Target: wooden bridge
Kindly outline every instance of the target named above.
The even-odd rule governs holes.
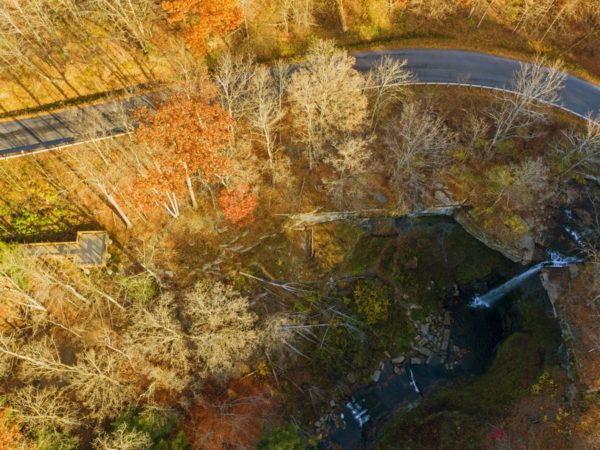
[[[44,243],[26,244],[24,246],[27,252],[32,255],[39,256],[46,256],[57,255],[66,257],[71,259],[78,265],[82,267],[96,267],[104,265],[106,257],[108,240],[108,234],[104,231],[82,231],[77,233],[76,241],[72,242]]]

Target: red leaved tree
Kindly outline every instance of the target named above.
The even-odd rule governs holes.
[[[0,412],[0,448],[5,449],[9,449],[26,448],[24,440],[19,428],[19,426],[14,419],[10,417],[9,410],[3,408]]]
[[[192,179],[196,174],[204,183],[211,183],[228,173],[230,164],[225,151],[232,141],[231,120],[218,103],[210,102],[202,98],[189,99],[182,96],[175,96],[166,103],[159,106],[153,114],[146,109],[137,113],[140,124],[136,132],[138,141],[152,148],[152,165],[145,173],[134,180],[132,184],[134,200],[145,206],[160,204],[175,218],[179,213],[177,199],[187,190],[195,208],[197,204]]]
[[[206,52],[206,40],[211,37],[223,37],[240,26],[243,21],[243,14],[236,0],[163,0],[162,7],[168,13],[168,22],[184,24],[185,29],[184,38],[190,49],[197,53],[201,54]]]
[[[253,213],[257,205],[257,195],[249,189],[248,185],[243,184],[233,189],[223,189],[220,193],[218,200],[220,206],[226,218],[232,223],[238,225],[245,225],[251,223],[254,219]]]
[[[261,435],[261,431],[272,414],[275,406],[272,390],[269,386],[257,383],[251,378],[244,378],[231,383],[226,392],[207,394],[191,408],[189,416],[184,426],[185,432],[189,439],[192,448],[201,448],[205,450],[220,450],[224,448],[247,449],[254,448]]]

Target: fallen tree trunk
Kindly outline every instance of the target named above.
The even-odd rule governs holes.
[[[319,212],[315,211],[307,213],[287,214],[288,220],[286,228],[294,230],[302,230],[317,225],[339,221],[386,217],[405,217],[410,218],[440,216],[451,216],[458,210],[462,209],[466,206],[461,203],[457,203],[437,207],[427,208],[422,210],[406,213],[392,210],[380,209],[374,209],[353,211]]]

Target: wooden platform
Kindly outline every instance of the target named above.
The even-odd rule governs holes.
[[[102,266],[105,262],[109,238],[107,232],[103,231],[83,231],[77,233],[76,241],[72,242],[43,243],[29,244],[25,244],[24,246],[29,254],[37,256],[52,256],[50,255],[64,256],[72,259],[78,265],[84,267],[95,267]]]

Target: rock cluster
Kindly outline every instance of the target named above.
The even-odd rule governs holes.
[[[396,374],[402,374],[404,371],[404,365],[408,362],[413,365],[430,364],[444,364],[447,370],[453,370],[460,362],[467,351],[452,344],[451,337],[452,318],[450,312],[446,311],[445,312],[428,316],[424,321],[412,321],[418,333],[414,341],[412,350],[402,355],[398,355],[392,358],[393,369]],[[380,374],[379,370],[372,375],[374,380],[376,374]]]
[[[413,365],[429,364],[436,365],[443,364],[447,370],[453,370],[459,365],[467,351],[453,344],[451,335],[452,323],[452,317],[449,311],[430,315],[424,321],[413,320],[413,324],[418,333],[413,342],[412,349],[403,354],[393,356],[388,351],[384,352],[385,356],[371,375],[371,381],[377,383],[388,378],[390,363],[394,373],[398,375],[404,374],[407,362]],[[339,427],[341,421],[338,413],[331,411],[314,422],[314,427],[317,433],[324,433],[334,424]],[[348,382],[353,383],[358,381],[357,376],[350,372],[346,377]],[[334,411],[336,403],[332,400],[330,405]]]

